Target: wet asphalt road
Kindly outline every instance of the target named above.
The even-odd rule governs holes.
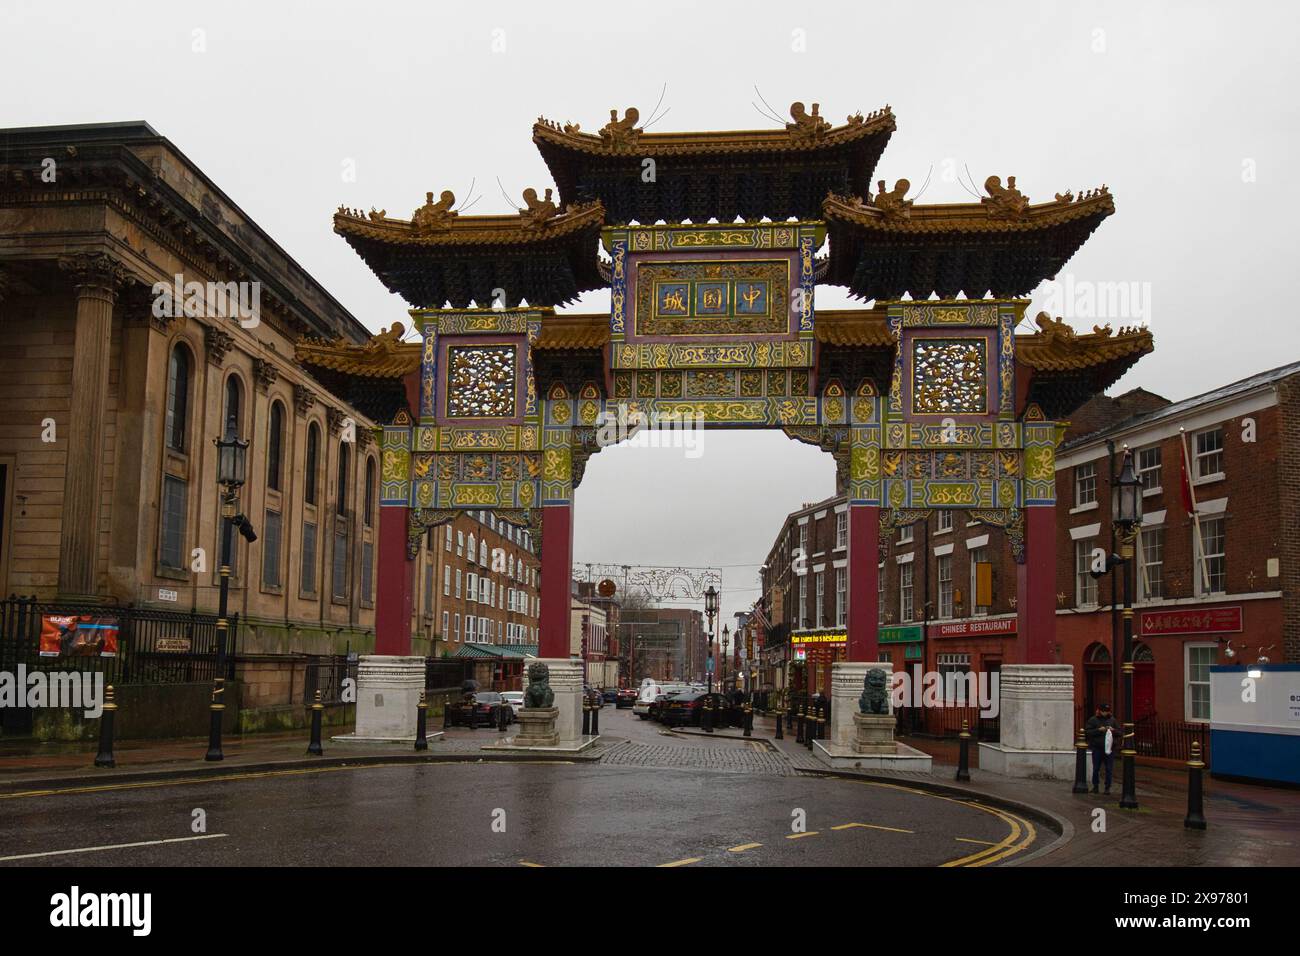
[[[967,865],[997,864],[1039,847],[1044,837],[1013,815],[899,787],[847,780],[691,767],[536,763],[416,764],[247,775],[199,781],[0,799],[0,858],[111,846],[103,850],[0,860],[0,866],[138,866],[539,865],[937,866],[965,860]],[[631,738],[664,740],[652,723],[624,731]],[[207,839],[194,840],[191,824],[196,808],[205,811]],[[667,739],[698,754],[713,741]],[[625,711],[607,725],[611,731],[629,722]],[[715,746],[750,748],[738,741]]]

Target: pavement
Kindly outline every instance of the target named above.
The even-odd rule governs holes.
[[[601,711],[602,740],[590,753],[547,760],[480,750],[505,735],[490,730],[451,729],[417,754],[410,745],[363,747],[324,741],[324,757],[309,757],[302,732],[226,739],[223,762],[205,763],[206,739],[118,742],[116,769],[93,768],[94,746],[0,742],[0,863],[68,842],[45,800],[57,798],[75,819],[105,821],[102,842],[121,865],[291,862],[314,841],[337,838],[314,829],[294,806],[344,820],[336,850],[355,860],[496,864],[862,865],[865,861],[915,865],[1133,866],[1300,866],[1300,791],[1205,779],[1205,832],[1185,829],[1186,771],[1140,766],[1137,811],[1119,810],[1117,795],[1072,794],[1070,782],[1009,779],[980,771],[974,747],[970,783],[955,782],[956,742],[909,737],[906,742],[934,756],[933,774],[831,771],[791,738],[773,740],[774,722],[757,716],[753,735],[674,732],[608,706]],[[231,823],[220,839],[175,843],[119,812],[135,806],[144,821],[164,819],[179,801],[192,808],[218,808]],[[510,840],[444,839],[435,846],[396,822],[405,813],[418,824],[437,806],[441,833],[476,833],[487,805],[522,823]],[[86,834],[76,853],[26,858],[25,863],[90,861],[80,855],[96,841]],[[386,822],[372,846],[361,823],[380,810]],[[805,815],[805,837],[792,831],[796,811]]]

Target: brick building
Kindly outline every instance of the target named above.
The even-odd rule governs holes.
[[[619,630],[621,608],[616,596],[603,597],[599,594],[597,581],[573,581],[575,597],[573,612],[575,616],[587,614],[578,608],[579,603],[595,612],[595,616],[589,615],[586,644],[589,682],[601,687],[617,687],[626,676],[628,664],[620,639]]]
[[[419,575],[412,609],[413,652],[433,657],[460,657],[481,660],[479,681],[518,690],[524,654],[535,653],[537,642],[540,564],[536,543],[528,529],[500,520],[491,511],[465,511],[425,532],[415,566]]]
[[[1092,558],[1116,550],[1111,536],[1110,489],[1125,444],[1132,450],[1144,490],[1144,522],[1136,550],[1134,713],[1138,719],[1202,723],[1209,719],[1208,667],[1230,660],[1252,662],[1262,655],[1276,662],[1300,662],[1300,452],[1300,363],[1290,364],[1175,403],[1139,388],[1114,398],[1099,395],[1077,410],[1057,455],[1057,627],[1053,659],[1076,667],[1076,705],[1081,715],[1105,699],[1119,706],[1121,650],[1111,636],[1119,632],[1122,579],[1117,571],[1092,575]],[[917,663],[937,672],[993,671],[1016,660],[1016,566],[1003,531],[966,520],[962,511],[938,511],[883,538],[879,580],[880,654],[898,669]],[[836,529],[843,497],[805,506],[787,517],[769,553],[764,574],[764,606],[769,622],[765,659],[779,663],[783,646],[771,636],[789,628],[789,656],[810,661],[792,668],[794,685],[820,691],[829,686],[829,662],[841,658],[843,607],[836,584],[842,543]],[[1185,429],[1204,563],[1199,560],[1196,525],[1182,501],[1180,428]],[[960,713],[925,715],[931,732],[959,730]],[[987,564],[987,593],[980,600],[978,565]],[[769,668],[763,684],[781,687],[779,670]]]

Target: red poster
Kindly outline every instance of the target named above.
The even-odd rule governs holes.
[[[81,615],[43,615],[41,619],[41,631],[39,641],[39,652],[41,657],[78,656],[95,656],[112,657],[118,654],[118,618],[109,616]]]
[[[1243,630],[1242,606],[1175,609],[1142,612],[1139,621],[1139,634],[1143,637],[1157,637],[1171,635],[1237,633]]]

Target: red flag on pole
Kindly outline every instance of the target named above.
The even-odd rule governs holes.
[[[1195,514],[1195,502],[1188,467],[1186,449],[1184,445],[1181,461],[1181,479],[1180,488],[1183,507],[1188,514]]]

